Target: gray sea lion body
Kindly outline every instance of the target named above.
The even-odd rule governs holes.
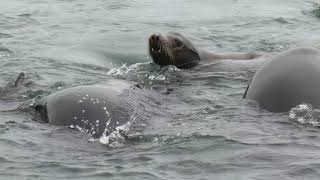
[[[281,53],[265,61],[265,62],[254,75],[244,95],[244,97],[258,102],[262,108],[272,112],[285,112],[299,104],[304,103],[309,103],[316,107],[320,108],[320,51],[313,48],[296,48]]]
[[[85,131],[93,137],[97,138],[104,134],[108,135],[118,127],[134,121],[135,115],[139,109],[140,104],[137,93],[141,89],[125,81],[115,80],[110,80],[107,84],[99,85],[86,85],[69,88],[55,93],[47,97],[44,103],[35,106],[37,117],[38,118],[51,124],[61,126],[72,126]]]

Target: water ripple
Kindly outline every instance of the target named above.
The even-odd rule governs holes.
[[[9,34],[1,33],[0,34],[0,38],[12,38],[13,36]]]

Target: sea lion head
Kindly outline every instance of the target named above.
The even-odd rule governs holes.
[[[152,34],[149,38],[149,53],[153,60],[153,62],[161,66],[171,65],[175,65],[179,68],[189,68],[197,65],[200,60],[200,57],[198,52],[194,47],[191,42],[182,35],[178,33],[173,32],[169,32],[169,33],[165,35],[159,34]]]

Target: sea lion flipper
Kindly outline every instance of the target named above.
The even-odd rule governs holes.
[[[25,73],[24,72],[20,72],[16,79],[14,83],[14,87],[16,87],[24,81],[25,77]]]

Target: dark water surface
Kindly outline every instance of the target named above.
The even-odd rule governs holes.
[[[179,70],[174,67],[160,68],[150,63],[150,59],[147,54],[147,38],[150,33],[176,31],[184,34],[198,46],[218,52],[229,51],[249,51],[272,52],[302,45],[320,45],[320,20],[312,13],[316,6],[311,0],[203,0],[199,1],[183,0],[166,0],[162,1],[142,0],[53,0],[49,1],[41,0],[0,0],[0,83],[2,87],[0,105],[0,179],[198,179],[236,180],[259,179],[320,179],[320,128],[299,124],[289,120],[289,113],[279,114],[272,114],[259,109],[255,103],[241,99],[248,82],[261,62],[218,62],[203,64],[191,70]],[[151,114],[142,131],[133,131],[127,140],[119,142],[115,146],[108,146],[98,141],[90,142],[85,134],[73,129],[58,127],[32,121],[28,108],[17,107],[23,102],[47,95],[60,89],[85,84],[102,83],[111,78],[118,78],[135,82],[157,95],[149,98],[157,101],[157,106],[150,102],[150,107],[145,109]],[[20,87],[3,87],[21,72],[26,72],[26,79]]]

